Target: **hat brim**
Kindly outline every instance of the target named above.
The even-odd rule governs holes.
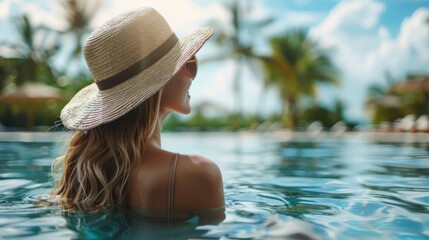
[[[139,105],[162,88],[184,65],[192,56],[196,54],[213,33],[213,30],[209,27],[204,27],[184,37],[180,38],[174,47],[165,55],[149,68],[141,72],[128,80],[109,89],[100,91],[95,83],[92,84],[80,90],[63,109],[60,116],[62,123],[67,129],[74,130],[87,130],[112,121],[122,116]]]

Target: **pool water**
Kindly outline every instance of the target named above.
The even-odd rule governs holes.
[[[322,239],[429,239],[429,135],[415,140],[412,135],[398,140],[388,135],[375,138],[367,135],[353,134],[340,137],[328,136],[290,138],[284,134],[264,133],[169,133],[163,135],[163,147],[175,152],[199,154],[214,160],[223,172],[226,205],[226,219],[218,225],[199,225],[196,218],[183,223],[168,224],[131,220],[125,213],[114,211],[97,214],[74,212],[65,213],[57,206],[37,206],[33,202],[45,198],[51,187],[50,164],[63,150],[60,134],[46,134],[40,137],[22,133],[13,135],[5,135],[0,135],[0,238],[7,239],[210,239],[276,239],[275,236],[288,236],[295,231]]]

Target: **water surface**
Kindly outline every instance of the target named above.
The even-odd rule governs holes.
[[[424,136],[415,142],[413,136],[398,140],[389,137],[373,138],[357,134],[341,137],[286,138],[281,135],[270,133],[168,133],[163,136],[163,146],[171,151],[204,155],[217,163],[223,172],[226,205],[226,219],[218,225],[208,226],[198,225],[198,218],[184,223],[168,224],[132,220],[124,213],[113,211],[97,215],[75,212],[65,213],[57,206],[41,207],[34,204],[35,200],[45,197],[51,186],[50,166],[52,161],[63,150],[60,136],[50,134],[39,137],[28,135],[0,136],[0,237],[7,239],[94,239],[116,238],[121,239],[263,239],[275,233],[289,234],[294,231],[305,232],[316,235],[320,239],[429,239],[429,145]]]

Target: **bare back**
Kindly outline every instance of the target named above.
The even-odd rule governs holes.
[[[187,213],[192,214],[206,211],[210,212],[221,209],[221,213],[217,218],[224,218],[224,199],[221,173],[215,163],[205,158],[199,156],[174,154],[163,150],[154,150],[152,151],[147,151],[144,158],[136,168],[130,177],[129,184],[128,201],[131,206],[141,209],[149,210],[157,214],[166,215],[170,218],[171,210],[173,215],[176,213]]]

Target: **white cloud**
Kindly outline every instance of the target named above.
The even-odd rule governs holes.
[[[15,49],[12,48],[8,46],[0,46],[0,56],[8,58],[6,57],[16,57],[17,54]]]
[[[58,2],[55,0],[35,1],[17,0],[6,0],[1,2],[0,3],[0,31],[2,34],[0,37],[0,42],[7,44],[15,44],[19,43],[18,22],[24,14],[29,18],[31,25],[36,28],[41,26],[56,30],[63,30],[65,27],[65,21],[53,10],[58,6]],[[46,46],[52,46],[57,39],[55,34],[49,30],[45,29],[41,31],[38,31],[34,37],[35,46],[38,47],[42,45]],[[0,55],[10,57],[16,56],[16,51],[4,47],[0,49]]]
[[[0,2],[0,19],[4,19],[8,17],[10,12],[10,8],[11,6],[12,0],[2,0],[4,1]]]
[[[428,73],[429,69],[429,26],[424,22],[429,16],[429,8],[420,8],[415,11],[412,16],[403,20],[399,33],[397,38],[391,38],[381,32],[379,35],[380,44],[378,50],[368,54],[368,62],[370,63],[369,70],[373,72],[378,71],[374,66],[378,63],[378,65],[390,70],[393,75],[397,78],[401,77],[405,74],[411,72],[424,72]]]
[[[264,29],[263,34],[268,35],[266,36],[271,36],[283,33],[286,29],[295,28],[303,28],[305,29],[316,24],[321,21],[322,21],[326,14],[322,12],[298,11],[281,11],[275,8],[271,14],[275,16],[276,21],[275,21]]]
[[[3,0],[5,1],[0,1],[0,32],[2,33],[0,38],[0,42],[12,42],[15,40],[12,36],[15,31],[14,27],[8,19],[9,18],[12,11],[12,5],[14,1],[12,0]],[[15,55],[14,51],[13,50],[6,47],[2,47],[0,50],[0,55],[5,56],[11,56]]]
[[[26,4],[21,7],[20,12],[29,16],[31,23],[35,26],[44,26],[54,30],[61,31],[65,30],[67,26],[66,22],[65,17],[61,16],[58,11],[57,11],[60,7],[58,2],[51,2],[52,5],[47,5],[51,7],[46,6],[43,8],[36,4]]]
[[[200,73],[195,80],[192,85],[190,91],[192,98],[192,104],[197,104],[200,102],[215,102],[227,108],[230,112],[233,108],[233,95],[231,90],[232,82],[232,77],[234,73],[235,63],[232,61],[225,61],[206,65],[202,67]],[[219,69],[223,69],[220,72]]]
[[[238,66],[236,62],[231,59],[221,62],[204,65],[201,70],[205,74],[200,74],[192,85],[190,92],[192,96],[192,103],[197,104],[200,102],[213,102],[221,105],[230,111],[234,110],[236,106],[234,93],[232,89],[234,79]],[[241,87],[242,111],[246,113],[254,113],[258,111],[263,114],[266,114],[278,111],[278,95],[270,89],[271,90],[265,92],[262,86],[262,82],[260,76],[254,76],[261,71],[257,69],[251,69],[247,66],[243,65],[241,69]]]
[[[111,0],[101,9],[94,22],[94,26],[100,25],[108,19],[125,11],[139,7],[146,6],[151,6],[157,9],[165,18],[175,32],[179,34],[185,34],[197,29],[203,24],[214,18],[223,18],[226,14],[220,3],[214,2],[205,6],[199,5],[193,1],[189,0],[173,1],[175,0],[147,0],[143,1],[139,0],[120,0],[122,1]]]
[[[289,11],[284,13],[284,17],[280,19],[289,25],[294,26],[307,26],[312,25],[320,21],[324,15],[323,13],[318,13],[307,11]]]
[[[53,9],[57,9],[59,4],[57,0],[46,0],[42,2],[36,1],[14,0],[5,0],[0,2],[0,19],[4,22],[12,23],[13,25],[16,18],[21,16],[24,14],[29,16],[31,23],[35,26],[45,26],[57,30],[63,30],[65,26],[65,21],[56,13],[58,12]]]
[[[425,8],[418,9],[410,17],[403,20],[397,37],[393,38],[385,26],[380,25],[380,18],[384,8],[382,4],[373,0],[354,1],[343,1],[337,4],[323,22],[311,29],[310,34],[321,42],[323,47],[333,50],[333,58],[335,63],[341,71],[343,83],[337,94],[349,104],[347,113],[353,117],[358,118],[363,115],[363,109],[367,88],[371,83],[384,81],[384,74],[387,69],[396,78],[400,78],[409,73],[419,71],[429,73],[429,28],[424,21],[429,15],[429,9]]]
[[[343,42],[353,39],[354,40],[346,43],[352,45],[354,47],[364,48],[372,43],[372,36],[365,33],[376,31],[376,26],[382,13],[385,9],[384,5],[373,0],[353,0],[349,1],[342,1],[339,3],[332,9],[327,18],[314,28],[312,30],[310,34],[317,37],[325,47],[331,47]]]

